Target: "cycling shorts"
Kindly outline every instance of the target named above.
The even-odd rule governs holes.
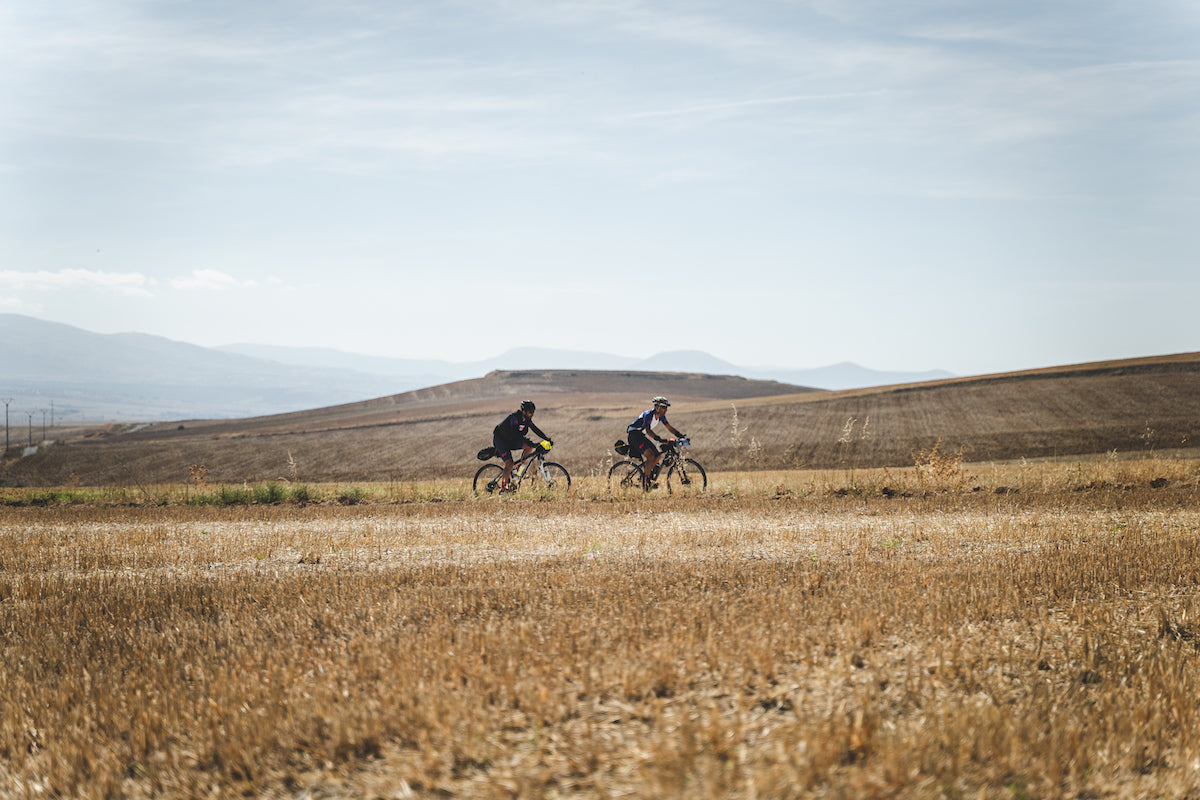
[[[493,445],[497,452],[497,456],[502,460],[506,462],[515,461],[520,458],[521,452],[526,445],[532,446],[530,442],[526,441],[515,446],[505,441],[499,435],[494,435],[493,440]]]
[[[628,432],[627,437],[630,447],[636,449],[638,453],[644,455],[648,452],[659,452],[657,447],[643,432],[634,430]]]

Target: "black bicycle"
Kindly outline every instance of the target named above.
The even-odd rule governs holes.
[[[565,495],[569,489],[571,481],[568,471],[560,464],[546,460],[546,454],[552,446],[549,442],[543,441],[527,456],[516,461],[510,477],[509,486],[503,490],[507,493],[515,493],[524,483],[551,495]],[[502,492],[500,483],[504,468],[500,464],[488,463],[479,468],[474,477],[473,489],[476,494],[498,494]],[[482,458],[490,450],[491,454],[485,457],[495,457],[494,448],[486,448],[478,454]]]
[[[705,470],[700,463],[691,458],[685,458],[682,454],[683,449],[691,445],[688,438],[668,441],[662,445],[662,458],[651,475],[648,488],[644,481],[644,462],[639,454],[625,442],[619,441],[613,446],[618,454],[632,457],[616,462],[610,469],[608,475],[610,491],[616,493],[655,488],[659,485],[659,478],[665,471],[667,491],[671,494],[701,494],[707,489],[707,478]]]

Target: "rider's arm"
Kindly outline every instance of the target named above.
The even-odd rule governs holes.
[[[528,424],[529,429],[535,433],[541,438],[548,441],[552,441],[549,436],[548,436],[542,431],[531,421],[529,421]]]

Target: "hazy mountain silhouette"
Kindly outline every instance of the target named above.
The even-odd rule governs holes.
[[[694,372],[778,381],[799,386],[834,390],[916,382],[954,377],[952,373],[942,370],[914,372],[873,370],[848,362],[824,367],[807,369],[738,366],[701,351],[688,350],[664,352],[645,358],[634,358],[595,352],[526,347],[514,348],[490,359],[468,362],[457,362],[364,356],[331,349],[242,344],[234,344],[216,348],[228,352],[254,356],[291,364],[349,368],[378,374],[434,380],[427,385],[479,376],[496,369],[574,369]]]
[[[813,370],[740,367],[699,351],[673,351],[642,358],[569,350],[520,347],[487,359],[469,362],[379,357],[331,349],[242,344],[208,348],[141,333],[102,334],[17,314],[0,314],[0,397],[9,400],[14,419],[38,417],[50,407],[57,421],[154,420],[246,417],[303,410],[374,398],[481,376],[494,370],[549,369],[660,371],[732,375],[823,389],[853,388],[951,377],[945,372],[913,373],[876,372],[849,363]]]

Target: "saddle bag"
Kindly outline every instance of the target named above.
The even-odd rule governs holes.
[[[623,440],[617,440],[614,445],[614,449],[619,455],[628,457],[630,454],[630,446]]]
[[[477,452],[477,459],[483,461],[489,460],[497,455],[496,447],[492,446],[489,446]]]

